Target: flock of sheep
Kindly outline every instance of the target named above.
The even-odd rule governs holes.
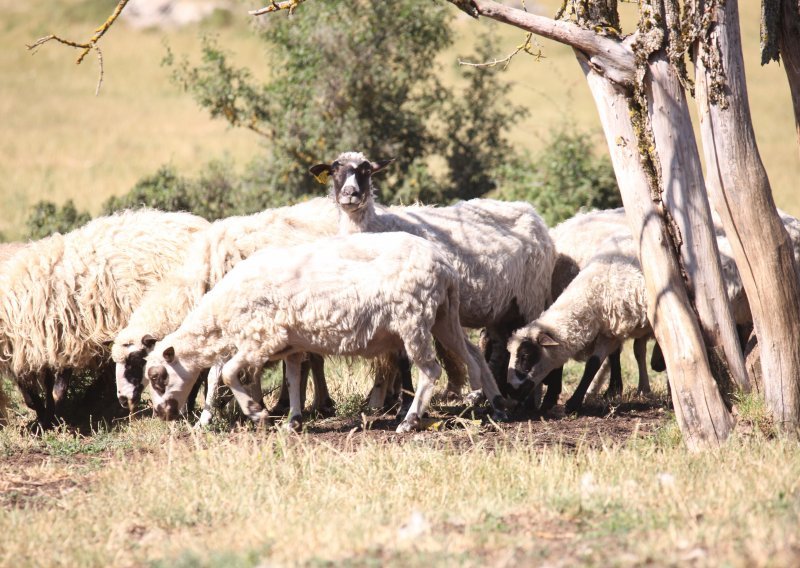
[[[561,367],[571,358],[588,361],[581,382],[566,407],[576,412],[601,365],[607,358],[611,368],[611,393],[621,392],[619,349],[624,341],[633,337],[639,370],[639,391],[650,391],[643,351],[651,332],[643,277],[622,209],[579,214],[550,231],[530,204],[477,199],[445,207],[382,207],[373,202],[372,176],[391,162],[372,162],[359,152],[346,152],[331,163],[314,166],[310,172],[322,182],[332,179],[332,197],[210,223],[193,215],[140,209],[100,218],[75,231],[26,244],[5,244],[0,249],[0,374],[13,377],[42,429],[51,427],[60,420],[71,375],[77,371],[102,370],[114,364],[119,403],[134,411],[147,384],[156,414],[167,420],[182,416],[203,375],[207,377],[206,401],[199,423],[207,425],[213,414],[220,378],[231,391],[245,416],[263,424],[288,411],[287,427],[301,429],[306,379],[310,369],[314,384],[313,409],[324,414],[333,410],[324,375],[324,355],[362,356],[375,360],[375,382],[367,402],[372,409],[402,403],[401,433],[419,428],[443,365],[449,391],[460,396],[468,381],[470,404],[486,399],[499,420],[522,398],[545,412],[557,403],[561,388]],[[727,242],[720,231],[718,241],[728,290],[738,324],[749,322],[749,309]],[[259,380],[265,363],[285,361],[284,391],[277,408],[266,410]],[[800,221],[783,216],[800,261]],[[470,342],[462,328],[483,329],[482,350]],[[419,369],[416,389],[411,383],[410,363]],[[0,391],[0,421],[5,418],[5,398]]]

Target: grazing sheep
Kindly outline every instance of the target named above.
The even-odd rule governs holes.
[[[185,317],[216,284],[238,263],[263,247],[270,245],[286,246],[313,241],[318,238],[336,234],[338,219],[336,211],[328,199],[318,198],[292,206],[273,209],[252,215],[226,218],[215,222],[185,252],[184,263],[172,272],[144,298],[125,328],[118,333],[112,348],[112,357],[116,365],[117,394],[121,404],[133,410],[138,403],[143,389],[145,358],[156,342],[178,328]],[[315,409],[322,411],[333,407],[323,377],[315,373]],[[203,422],[209,421],[215,389],[209,384]],[[257,381],[253,380],[249,382],[255,388]]]
[[[257,423],[268,420],[267,411],[243,389],[238,377],[242,369],[262,367],[269,360],[286,359],[290,396],[290,426],[296,429],[301,427],[299,367],[303,353],[372,357],[404,348],[411,361],[420,369],[420,379],[414,400],[398,432],[418,428],[440,371],[431,340],[435,339],[468,366],[470,378],[480,382],[487,397],[498,410],[503,401],[486,364],[467,346],[459,319],[459,277],[437,246],[404,232],[375,235],[352,235],[335,237],[292,247],[267,247],[238,264],[200,302],[176,331],[159,342],[147,359],[146,369],[157,414],[166,419],[175,419],[200,371],[220,360],[227,360],[220,373],[246,414]]]
[[[128,211],[97,219],[65,235],[57,234],[29,244],[4,263],[0,276],[0,371],[14,376],[28,406],[35,410],[39,424],[46,429],[52,425],[63,397],[71,370],[93,369],[101,365],[107,353],[107,345],[125,325],[146,291],[183,258],[187,246],[195,234],[209,226],[204,219],[185,213],[166,213],[150,210]],[[60,388],[54,397],[56,376],[60,377]]]
[[[372,176],[387,166],[391,161],[371,162],[358,152],[345,152],[330,164],[317,164],[309,170],[321,182],[332,176],[332,196],[340,212],[340,234],[400,231],[419,236],[438,246],[457,272],[461,302],[460,315],[462,325],[471,328],[486,328],[491,344],[490,363],[502,385],[505,381],[505,344],[512,331],[537,317],[549,302],[554,255],[553,245],[545,224],[531,205],[526,203],[476,199],[445,207],[414,206],[385,208],[374,204]]]
[[[589,384],[605,358],[619,347],[625,339],[649,336],[651,329],[647,317],[647,301],[643,276],[633,248],[632,237],[610,237],[599,247],[601,252],[594,256],[550,307],[534,322],[516,331],[511,338],[508,346],[513,363],[508,370],[508,381],[517,388],[527,379],[538,385],[551,371],[562,366],[570,358],[588,360],[580,384],[566,406],[568,412],[579,411]]]
[[[625,237],[631,234],[626,221],[624,208],[579,213],[549,231],[555,246],[556,256],[552,280],[553,299],[557,298],[577,275],[597,253],[599,244],[613,236]],[[639,372],[638,392],[645,393],[651,392],[646,363],[646,348],[648,337],[641,337],[634,340],[634,350]],[[622,393],[622,381],[620,359],[620,350],[615,350],[603,363],[603,367],[610,366],[611,376],[606,396],[612,397]],[[546,412],[556,404],[561,390],[561,372],[559,371],[547,379],[548,391],[541,407],[541,412]],[[602,385],[604,373],[600,371],[593,384],[599,389]]]

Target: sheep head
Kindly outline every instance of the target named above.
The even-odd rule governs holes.
[[[150,385],[151,398],[156,415],[165,420],[173,420],[179,417],[181,411],[185,406],[188,396],[200,373],[200,369],[195,369],[188,362],[188,357],[181,357],[168,337],[156,344],[146,360],[145,375]]]
[[[562,342],[556,338],[555,334],[535,324],[533,324],[514,333],[508,343],[508,348],[510,355],[510,364],[507,376],[508,383],[515,388],[519,388],[526,381],[531,381],[535,385],[539,385],[551,371],[561,366],[568,360],[569,356]]]
[[[321,163],[311,167],[309,171],[320,183],[326,183],[330,177],[333,182],[333,197],[337,205],[347,212],[354,212],[367,206],[371,200],[373,192],[372,181],[372,175],[382,170],[395,160],[392,159],[375,162],[369,161],[361,152],[345,152],[330,164]]]
[[[144,372],[146,356],[154,347],[157,339],[146,333],[140,340],[135,341],[130,338],[118,337],[112,349],[112,357],[115,362],[115,375],[118,399],[122,406],[128,408],[130,412],[134,412],[141,398],[145,385],[145,376]]]

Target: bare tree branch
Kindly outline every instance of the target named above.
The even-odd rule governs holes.
[[[34,43],[26,45],[27,49],[35,54],[37,48],[51,40],[78,49],[82,49],[81,53],[77,59],[75,64],[80,64],[88,53],[93,50],[97,51],[99,66],[99,74],[98,83],[96,89],[96,95],[98,94],[103,81],[104,73],[102,52],[96,44],[114,23],[130,0],[120,0],[112,13],[103,24],[96,28],[94,33],[88,41],[81,43],[65,39],[53,34],[37,39]]]
[[[571,22],[561,21],[533,14],[501,4],[492,0],[471,0],[479,15],[514,26],[535,34],[570,46],[586,54],[590,65],[594,70],[618,84],[628,86],[634,83],[636,68],[636,59],[634,53],[627,44],[612,38],[601,35],[591,30],[583,28]],[[458,0],[448,0],[457,5]]]

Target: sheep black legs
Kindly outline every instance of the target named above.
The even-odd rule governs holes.
[[[593,355],[587,362],[585,366],[583,375],[580,382],[572,396],[566,403],[565,407],[566,413],[575,413],[581,410],[584,398],[593,378],[594,378],[602,363],[602,359],[598,355]]]
[[[557,403],[563,387],[563,367],[559,367],[549,373],[542,383],[548,387],[540,407],[540,413],[545,414],[554,407]]]
[[[312,407],[312,411],[321,416],[328,417],[335,415],[335,403],[330,396],[324,372],[324,358],[320,355],[309,353],[307,359],[302,362],[300,371],[301,389],[301,396],[303,407],[305,406],[308,375],[310,371],[314,385],[314,399]],[[281,416],[289,412],[290,402],[288,383],[286,376],[286,361],[283,365],[283,378],[278,403],[269,411],[272,416]]]
[[[610,368],[610,373],[609,384],[605,393],[603,398],[610,399],[620,396],[623,391],[623,387],[621,369],[621,346],[620,348],[611,353],[608,357]]]

